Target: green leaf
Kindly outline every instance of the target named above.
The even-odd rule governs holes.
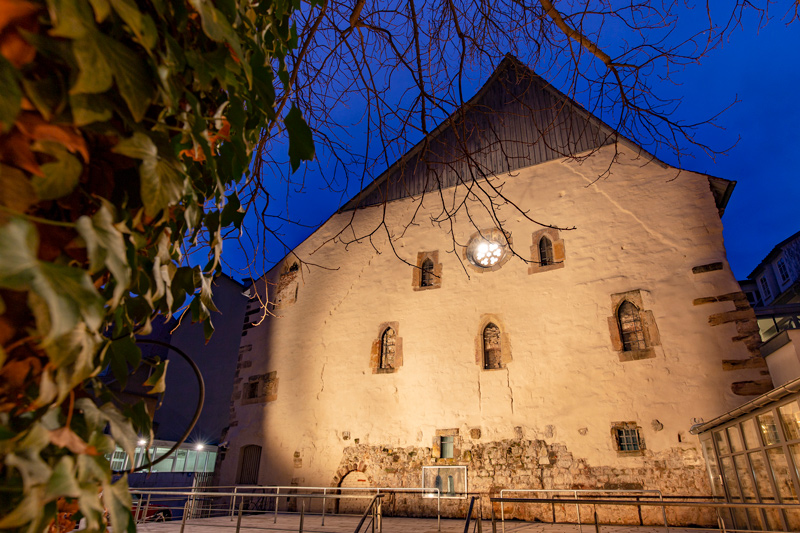
[[[0,164],[0,204],[20,213],[27,211],[27,208],[38,201],[35,191],[30,181],[23,172],[17,169]],[[5,219],[5,213],[0,213],[0,220]]]
[[[104,21],[110,13],[110,5],[108,0],[89,0],[90,4],[91,4],[95,14],[95,20],[99,23]]]
[[[55,110],[61,109],[63,105],[64,96],[61,80],[55,75],[48,75],[38,79],[22,78],[22,84],[26,96],[41,114],[46,121],[50,121]]]
[[[125,337],[113,341],[110,345],[109,351],[110,367],[114,376],[120,384],[120,388],[124,389],[127,384],[129,375],[136,370],[141,360],[141,351],[131,337]]]
[[[70,90],[70,94],[87,93],[91,94],[104,92],[111,88],[113,81],[113,70],[103,46],[102,35],[96,31],[86,32],[85,37],[74,40],[72,48],[78,67],[78,74],[74,85]]]
[[[127,105],[134,119],[137,123],[142,120],[151,103],[155,90],[152,78],[141,56],[126,46],[104,35],[100,35],[100,41],[104,49],[120,93]]]
[[[75,464],[73,458],[69,456],[63,456],[56,465],[47,483],[44,498],[45,501],[52,501],[61,497],[78,498],[80,495],[80,488],[75,477]]]
[[[103,122],[109,120],[112,116],[112,111],[105,97],[97,94],[70,94],[69,99],[73,118],[73,122],[76,126],[81,127],[96,122]]]
[[[35,520],[42,515],[43,501],[43,487],[37,487],[27,492],[26,490],[24,499],[9,513],[6,516],[0,517],[0,529],[6,530],[7,529],[17,528],[26,525],[30,522]],[[36,526],[32,524],[30,530],[37,531]]]
[[[81,0],[48,0],[47,2],[54,27],[49,33],[54,36],[74,39],[78,39],[84,36],[88,29],[94,28],[94,24],[91,10],[88,3]]]
[[[61,335],[70,331],[83,319],[89,327],[95,330],[100,327],[104,314],[103,301],[95,289],[91,279],[86,272],[80,269],[37,260],[38,244],[38,237],[35,226],[23,219],[12,218],[8,223],[0,228],[0,250],[4,250],[0,257],[0,286],[17,290],[32,290],[47,303],[50,324],[46,333],[46,340],[52,340]]]
[[[39,199],[44,200],[54,200],[70,194],[78,184],[83,168],[81,162],[59,143],[42,141],[33,147],[36,151],[46,153],[56,158],[56,161],[44,164],[40,167],[44,176],[35,176],[31,177],[31,183]]]
[[[110,0],[111,5],[120,17],[135,35],[138,42],[148,50],[151,50],[157,41],[156,29],[152,20],[148,15],[141,12],[135,2],[131,0]]]
[[[104,200],[101,207],[91,219],[84,216],[78,219],[76,226],[87,245],[87,250],[90,261],[90,273],[96,273],[106,266],[114,278],[115,285],[112,299],[109,304],[112,308],[116,307],[122,296],[128,290],[131,280],[131,269],[127,261],[125,242],[122,234],[114,224],[114,206]]]
[[[0,54],[0,85],[3,89],[0,93],[0,133],[7,131],[11,128],[20,110],[21,106],[22,91],[19,85],[17,70]]]
[[[140,132],[136,132],[131,138],[123,140],[112,151],[132,158],[141,159],[142,163],[139,168],[141,180],[140,191],[146,214],[153,217],[161,210],[177,202],[183,194],[185,176],[183,172],[183,165],[174,159],[161,157],[155,144],[150,137]]]
[[[112,437],[121,448],[127,453],[129,457],[134,457],[134,454],[138,439],[138,435],[133,428],[130,420],[122,414],[118,408],[110,403],[102,405],[100,410],[109,423]]]
[[[144,386],[152,387],[147,393],[149,394],[164,393],[166,382],[166,372],[169,361],[168,360],[164,360],[155,365],[148,379],[144,382]]]
[[[303,118],[299,109],[293,105],[291,109],[284,120],[289,138],[289,154],[292,170],[294,173],[299,167],[301,160],[312,160],[314,157],[314,148],[312,134],[311,130]]]
[[[103,493],[102,497],[105,507],[108,511],[109,515],[109,520],[114,530],[119,532],[127,530],[129,522],[132,520],[132,502],[128,487],[127,474],[124,474],[117,482],[112,484],[108,483],[103,483]]]
[[[204,33],[211,39],[217,42],[226,42],[232,47],[240,60],[242,59],[242,55],[239,41],[230,23],[224,15],[219,10],[215,8],[211,0],[188,0],[192,6],[199,14],[201,18],[201,22]]]

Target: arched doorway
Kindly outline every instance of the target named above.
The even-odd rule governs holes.
[[[362,514],[366,508],[369,502],[369,494],[365,491],[359,491],[348,490],[339,492],[346,495],[364,495],[364,498],[354,499],[343,499],[337,500],[336,509],[336,513],[347,514]],[[366,474],[356,470],[348,472],[339,483],[339,487],[351,489],[354,488],[366,488],[372,486]]]

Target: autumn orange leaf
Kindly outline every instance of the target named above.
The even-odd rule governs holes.
[[[0,30],[0,54],[4,57],[17,68],[19,68],[33,61],[36,55],[36,49],[23,38],[17,28],[21,28],[32,33],[37,33],[39,26],[35,13],[15,20],[14,24],[4,30]],[[4,1],[0,0],[0,7]]]
[[[17,0],[0,0],[0,32],[2,32],[12,21],[29,16],[38,12],[42,8],[39,6],[28,2]]]
[[[80,153],[83,157],[84,161],[89,162],[89,155],[87,146],[85,140],[76,128],[69,126],[52,124],[47,122],[39,115],[35,113],[23,112],[17,118],[15,124],[21,132],[31,139],[38,141],[43,140],[56,142],[61,144],[70,151]]]
[[[0,161],[38,176],[44,175],[36,160],[30,146],[31,142],[21,131],[15,128],[8,134],[4,136],[0,136]]]
[[[51,443],[57,446],[65,448],[76,454],[91,455],[99,454],[94,446],[90,446],[69,428],[67,426],[49,432],[49,438]]]

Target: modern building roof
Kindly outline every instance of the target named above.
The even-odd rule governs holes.
[[[796,239],[800,238],[800,230],[789,237],[785,239],[776,245],[759,264],[747,277],[750,279],[754,279],[763,268],[774,260],[780,253],[785,246]]]

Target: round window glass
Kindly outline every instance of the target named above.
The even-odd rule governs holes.
[[[467,256],[471,263],[476,266],[482,268],[491,268],[498,264],[506,255],[506,251],[505,240],[494,234],[496,232],[491,232],[488,234],[475,236],[470,242],[467,248]]]

